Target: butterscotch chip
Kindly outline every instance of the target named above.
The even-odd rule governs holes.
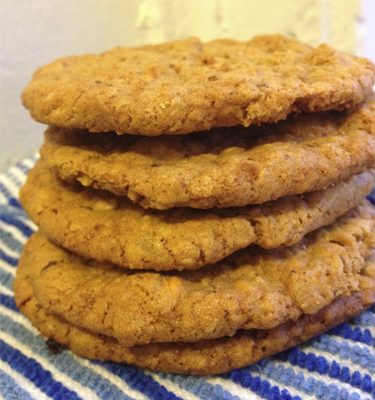
[[[375,246],[375,215],[373,206],[364,205],[327,229],[322,229],[291,248],[265,251],[255,248],[249,248],[233,255],[221,262],[192,271],[162,273],[129,271],[85,260],[54,245],[39,233],[33,236],[26,246],[20,262],[22,268],[30,270],[35,295],[41,306],[70,323],[95,332],[116,338],[128,345],[156,342],[191,342],[233,335],[240,329],[270,329],[290,320],[295,320],[303,314],[314,314],[338,297],[349,295],[359,289],[365,275],[365,258],[369,257]]]
[[[21,265],[17,272],[15,283],[15,298],[18,307],[46,337],[51,338],[68,347],[77,354],[88,358],[113,361],[133,364],[159,371],[178,373],[205,375],[225,372],[254,363],[260,359],[286,349],[311,338],[334,326],[339,324],[361,312],[375,300],[375,275],[368,276],[367,287],[346,297],[340,297],[334,300],[316,314],[310,315],[303,315],[293,322],[289,322],[270,330],[262,330],[243,331],[229,337],[192,343],[161,343],[128,347],[114,338],[102,335],[98,335],[68,323],[51,314],[38,303],[34,295],[30,281],[32,270]],[[366,266],[367,270],[374,270],[369,261]]]
[[[375,66],[368,60],[339,52],[326,45],[313,48],[281,35],[258,36],[247,42],[240,42],[232,40],[217,40],[204,44],[194,38],[160,45],[131,48],[117,48],[99,55],[88,55],[63,58],[39,69],[25,89],[22,96],[23,102],[35,120],[51,125],[68,128],[81,128],[96,132],[112,131],[142,135],[181,134],[204,130],[215,127],[256,124],[284,119],[291,112],[305,112],[347,108],[359,103],[370,92],[375,79]]]
[[[139,138],[112,134],[94,135],[87,132],[51,128],[47,130],[41,154],[51,168],[64,180],[81,182],[85,186],[108,190],[118,195],[125,196],[147,208],[166,209],[177,207],[211,208],[216,207],[244,206],[250,204],[259,204],[282,197],[320,190],[375,166],[375,100],[373,99],[347,113],[318,113],[291,118],[283,122],[245,129],[233,128],[177,137]]]
[[[371,190],[374,184],[374,171],[365,172],[320,192],[314,192],[304,195],[285,198],[256,207],[202,211],[190,209],[174,209],[167,211],[151,211],[130,203],[126,198],[117,197],[104,192],[88,189],[78,185],[68,185],[56,178],[43,162],[39,162],[29,175],[27,181],[20,194],[22,204],[32,219],[47,236],[64,247],[86,258],[92,258],[101,262],[110,262],[126,268],[137,269],[168,270],[194,269],[206,264],[217,262],[239,249],[244,248],[253,243],[265,248],[275,248],[296,243],[308,232],[331,223],[338,217],[359,204]]]

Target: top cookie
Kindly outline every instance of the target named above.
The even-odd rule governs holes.
[[[326,45],[313,48],[281,35],[256,36],[251,41],[217,40],[203,44],[198,39],[192,38],[160,45],[131,48],[117,48],[99,55],[87,55],[60,59],[38,70],[24,91],[22,97],[23,103],[37,121],[60,127],[85,129],[95,132],[113,131],[138,135],[183,134],[219,127],[242,125],[246,126],[283,119],[291,112],[305,112],[348,108],[361,102],[370,91],[375,80],[375,67],[370,61],[338,52]]]

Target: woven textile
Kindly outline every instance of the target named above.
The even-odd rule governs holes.
[[[18,311],[14,302],[12,286],[19,255],[25,242],[36,228],[27,217],[18,202],[18,190],[35,159],[26,159],[0,175],[0,389],[0,399],[24,400],[65,399],[111,400],[118,399],[195,399],[223,399],[227,400],[248,399],[294,400],[299,399],[348,400],[375,399],[375,306],[356,318],[302,345],[248,367],[219,376],[206,378],[154,373],[134,367],[107,362],[95,362],[80,358],[66,350],[47,345],[46,341]],[[373,191],[372,202],[375,197]]]

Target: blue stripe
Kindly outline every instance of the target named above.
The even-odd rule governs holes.
[[[23,247],[22,243],[16,239],[14,237],[11,233],[4,230],[3,231],[0,227],[0,242],[4,245],[9,249],[13,251],[15,251],[19,253],[22,251],[22,247]]]
[[[0,248],[0,260],[12,266],[17,266],[18,262],[18,259],[8,255],[2,250]]]
[[[368,197],[368,198],[373,205],[375,205],[375,189],[374,187],[371,193]]]
[[[9,375],[0,369],[0,393],[3,394],[5,400],[33,400],[29,393],[17,384],[15,380]]]
[[[141,370],[135,367],[109,362],[93,361],[97,364],[105,368],[109,371],[120,377],[125,380],[128,385],[134,389],[142,392],[147,395],[150,399],[155,400],[176,400],[181,398],[169,391],[149,376],[141,372]]]
[[[18,200],[4,183],[0,181],[0,191],[6,198],[9,204],[14,207],[19,208],[23,208]],[[8,177],[19,189],[22,184],[22,182],[10,171],[12,170],[8,170],[4,175]]]
[[[292,396],[287,389],[280,389],[280,387],[273,385],[268,381],[257,376],[253,376],[253,375],[249,370],[245,368],[232,371],[223,376],[232,380],[232,381],[241,385],[242,387],[250,389],[252,391],[262,398],[266,399],[279,400],[301,400],[300,396]]]
[[[14,279],[13,275],[7,272],[0,268],[0,284],[5,287],[11,290],[12,290],[12,286],[13,280]]]
[[[334,328],[328,333],[358,342],[366,344],[370,346],[375,346],[375,339],[372,335],[369,329],[362,329],[359,327],[353,327],[346,323],[338,326]]]
[[[92,390],[101,398],[111,400],[115,399],[128,400],[133,399],[125,394],[108,380],[86,367],[82,365],[73,357],[71,352],[67,351],[63,351],[52,356],[45,343],[45,340],[40,336],[36,336],[19,324],[7,316],[3,316],[2,326],[2,330],[14,337],[23,343],[27,343],[33,352],[46,359],[59,370],[67,375],[74,380],[78,382],[83,386]]]
[[[33,231],[30,227],[25,224],[19,219],[13,217],[12,215],[8,214],[0,214],[0,220],[8,224],[17,228],[24,236],[28,237],[32,235]]]
[[[20,255],[27,240],[27,238],[22,237],[20,240],[16,235],[15,237],[15,232],[9,231],[10,226],[5,224],[4,222],[0,221],[1,222],[0,231],[0,241],[6,246],[13,251],[18,252]],[[12,229],[14,229],[13,226]]]
[[[9,170],[4,174],[17,186],[18,190],[23,184],[23,182],[10,170]],[[22,206],[17,198],[13,196],[10,196],[8,199],[8,203],[13,207],[20,209],[22,209]],[[24,174],[22,171],[21,172]]]
[[[2,340],[0,338],[0,343],[2,351],[0,353],[0,358],[11,366],[15,370],[26,377],[31,381],[42,391],[49,396],[59,399],[79,400],[80,398],[77,393],[69,389],[57,381],[53,379],[51,373],[43,368],[37,361],[22,354],[19,350],[12,347]]]
[[[209,399],[241,400],[236,396],[224,389],[221,385],[217,384],[214,385],[206,382],[204,378],[193,376],[187,376],[175,375],[163,373],[159,373],[160,376],[172,382],[182,388],[192,393],[196,396],[204,400]]]
[[[19,181],[19,179],[10,171],[12,170],[7,170],[4,174],[5,177],[12,182],[12,184],[18,188],[23,184]]]
[[[318,356],[312,353],[305,353],[297,347],[279,354],[276,358],[283,361],[288,361],[293,365],[295,365],[303,369],[307,369],[310,372],[316,372],[323,376],[328,376],[333,379],[335,379],[348,384],[365,392],[370,393],[375,389],[375,385],[370,376],[366,373],[363,377],[358,370],[352,373],[348,367],[342,366],[335,361],[331,362],[322,356]]]
[[[375,373],[375,357],[368,349],[360,347],[356,345],[351,346],[346,341],[339,342],[335,339],[331,337],[326,334],[322,334],[318,339],[311,343],[312,347],[325,351],[338,356],[344,360],[348,359],[355,364],[360,366],[365,369],[366,369],[372,373]]]
[[[360,315],[355,318],[354,320],[355,324],[357,324],[366,327],[370,327],[375,326],[375,317],[374,313],[370,310],[367,310]]]
[[[18,309],[16,305],[13,297],[4,294],[0,294],[0,304],[10,309],[18,312]]]
[[[23,163],[23,161],[20,162],[16,164],[16,168],[17,168],[23,173],[26,175],[30,170],[31,168]],[[33,164],[36,160],[32,159]]]
[[[13,195],[4,184],[0,181],[0,191],[6,198],[10,206],[20,209],[23,208],[17,198],[13,196]]]
[[[22,207],[20,203],[17,198],[14,197],[10,197],[8,200],[9,205],[16,208],[22,209]]]
[[[335,384],[329,384],[312,377],[305,378],[304,374],[301,372],[297,373],[291,368],[286,367],[283,365],[276,365],[267,360],[262,360],[264,361],[250,368],[253,370],[257,370],[263,374],[285,385],[294,387],[296,389],[310,396],[313,396],[320,400],[335,400],[339,398],[343,400],[347,400],[356,398],[361,399],[356,392],[351,392]]]
[[[26,219],[28,222],[29,220],[24,210],[22,209],[16,208],[8,204],[0,204],[0,215],[4,215],[8,216],[8,215],[19,218]]]
[[[14,184],[19,188],[23,184],[19,178],[12,172],[12,169],[11,169],[7,171],[6,171],[4,175],[8,177],[13,183]]]
[[[0,181],[0,191],[8,200],[11,197],[13,197],[12,193],[9,190],[3,183],[3,182]]]

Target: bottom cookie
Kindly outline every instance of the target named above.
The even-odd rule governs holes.
[[[51,338],[61,344],[70,348],[74,353],[92,359],[107,360],[132,364],[158,371],[187,374],[202,375],[222,373],[251,364],[261,359],[291,347],[307,340],[356,315],[368,307],[375,299],[375,293],[372,279],[364,281],[360,292],[356,292],[350,296],[337,298],[315,315],[304,315],[294,322],[289,322],[270,330],[253,330],[237,332],[234,336],[194,343],[163,343],[128,347],[122,344],[118,340],[102,335],[94,334],[88,331],[69,324],[62,320],[46,312],[37,302],[33,294],[32,288],[25,272],[21,269],[17,274],[15,285],[15,292],[16,302],[22,313],[30,319],[34,326],[38,328],[44,336]],[[369,276],[373,276],[375,264],[372,260],[367,265]]]

